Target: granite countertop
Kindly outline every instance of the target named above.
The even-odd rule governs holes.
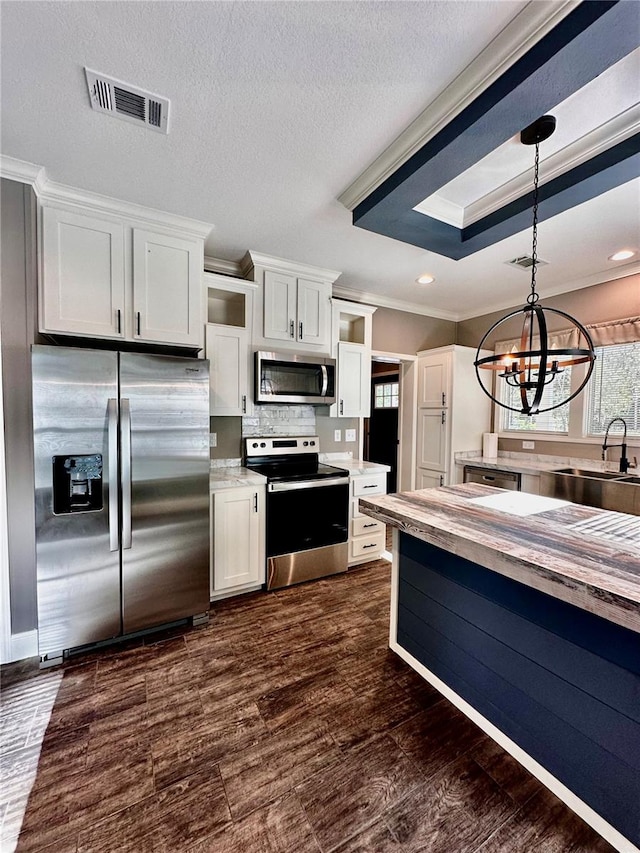
[[[460,466],[469,465],[492,469],[537,475],[544,471],[549,471],[569,467],[595,471],[614,470],[618,467],[612,463],[605,463],[598,460],[533,454],[504,453],[495,457],[486,457],[477,453],[458,453],[455,457],[455,465]]]
[[[351,475],[371,474],[379,472],[388,472],[392,470],[389,465],[361,460],[348,459],[350,460],[333,460],[327,461],[327,464],[331,464],[349,471]]]
[[[584,530],[584,525],[607,514],[604,510],[476,484],[455,486],[360,499],[359,506],[363,513],[410,534],[417,538],[640,633],[640,550],[636,542],[601,538]],[[522,516],[474,503],[473,499],[501,495],[505,501],[519,502],[537,500],[540,507],[552,506],[546,510]],[[628,517],[618,513],[608,513],[623,520]],[[573,525],[583,525],[574,531]]]
[[[210,467],[210,491],[218,491],[224,489],[235,488],[245,486],[257,486],[266,484],[266,477],[243,466],[238,465],[227,467]]]

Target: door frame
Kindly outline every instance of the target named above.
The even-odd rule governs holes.
[[[384,362],[396,365],[398,369],[399,392],[400,400],[398,416],[397,491],[412,491],[415,487],[415,468],[417,417],[417,355],[371,350],[371,361]]]

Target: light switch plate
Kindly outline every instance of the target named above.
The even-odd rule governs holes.
[[[522,443],[522,447],[523,449],[532,450],[535,448],[535,442],[533,441],[527,440],[523,440]]]
[[[212,448],[217,447],[217,433],[210,433],[209,446]]]
[[[342,440],[342,433],[341,429],[338,429],[334,430],[334,441],[337,442],[341,442]]]
[[[356,430],[354,429],[346,429],[345,432],[345,441],[348,442],[355,442],[356,440]]]

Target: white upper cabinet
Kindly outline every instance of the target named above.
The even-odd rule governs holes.
[[[419,363],[419,370],[418,405],[425,407],[445,407],[449,405],[451,373],[451,363],[452,357],[450,352],[445,352],[421,359]]]
[[[57,332],[102,337],[124,338],[125,308],[125,231],[122,223],[49,208],[43,209],[42,267],[42,286],[40,296],[40,330],[44,332]]]
[[[241,416],[252,412],[251,386],[253,373],[253,357],[251,345],[251,335],[254,296],[257,288],[255,284],[213,273],[204,273],[204,281],[207,292],[207,323],[205,332],[206,344],[205,353],[210,362],[210,414],[214,416]]]
[[[312,345],[322,347],[328,345],[330,329],[329,325],[331,290],[331,284],[300,278],[297,282],[297,340],[306,345]]]
[[[371,404],[371,351],[362,345],[339,342],[337,359],[338,371],[337,413],[338,417],[369,417]]]
[[[264,338],[320,347],[328,347],[329,313],[331,286],[324,282],[314,281],[267,270],[264,274]]]
[[[281,274],[267,270],[264,274],[264,337],[289,342],[296,339],[297,301],[297,281],[295,276]]]
[[[133,300],[135,328],[134,337],[141,340],[197,347],[200,340],[202,285],[202,250],[197,241],[175,237],[135,228],[133,232]]]
[[[39,327],[41,332],[97,338],[181,346],[197,349],[203,347],[203,289],[202,280],[204,235],[207,225],[175,217],[176,226],[172,228],[173,217],[122,203],[122,212],[117,204],[64,188],[54,202],[48,197],[42,200],[42,228],[40,244]]]
[[[372,316],[377,308],[337,299],[332,299],[332,345],[331,354],[337,361],[337,384],[336,403],[330,407],[330,417],[369,417],[371,406],[371,362]]]
[[[329,353],[331,346],[331,297],[332,285],[339,273],[259,254],[251,251],[243,258],[241,273],[261,286],[257,294],[252,344],[255,349],[276,349]]]

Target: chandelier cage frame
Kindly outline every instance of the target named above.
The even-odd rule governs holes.
[[[574,399],[585,387],[592,375],[596,357],[591,336],[582,324],[566,312],[540,305],[536,290],[539,165],[539,144],[554,133],[556,121],[553,116],[546,115],[539,118],[520,133],[522,144],[535,146],[533,205],[533,234],[531,280],[531,291],[524,307],[513,311],[496,321],[484,335],[477,349],[474,365],[477,379],[484,393],[495,403],[505,409],[529,416],[559,408]],[[585,376],[577,389],[563,400],[553,405],[540,408],[545,387],[569,366],[589,362],[589,367]],[[523,320],[519,351],[482,357],[481,352],[486,341],[498,326],[522,314]],[[572,325],[578,333],[578,347],[549,348],[547,322],[545,314],[562,317]],[[499,371],[498,377],[505,379],[506,385],[519,388],[521,405],[518,409],[503,402],[493,386],[490,392],[481,378],[480,370]],[[587,346],[580,346],[582,337]],[[534,349],[534,340],[539,345]]]

